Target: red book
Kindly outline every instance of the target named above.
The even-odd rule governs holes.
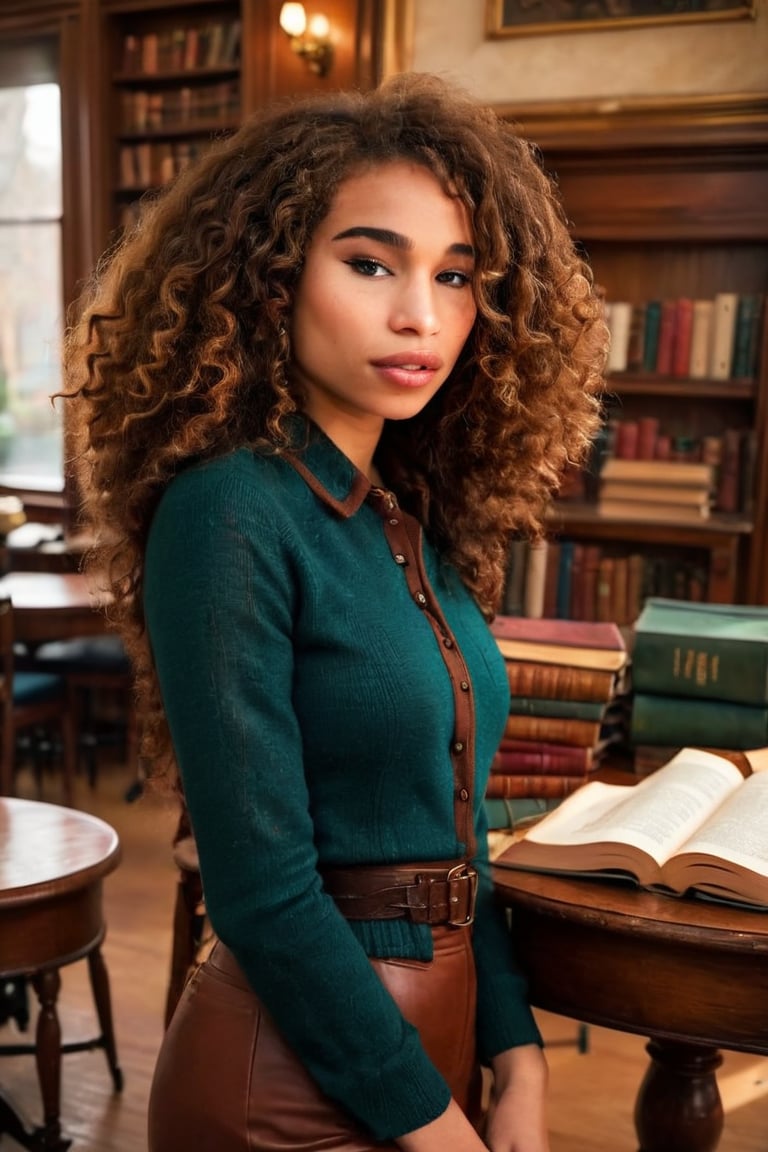
[[[548,798],[562,798],[569,795],[588,781],[588,775],[558,776],[540,776],[534,775],[526,776],[493,774],[489,779],[485,795],[489,798],[520,798],[525,797]]]
[[[497,640],[523,641],[539,644],[563,645],[574,648],[595,648],[625,651],[625,645],[620,630],[612,623],[546,618],[531,618],[497,615],[490,625],[492,633]]]
[[[662,302],[656,365],[656,374],[668,376],[672,374],[674,346],[676,337],[677,317],[677,300],[665,300]]]
[[[577,621],[564,619],[512,617],[497,617],[491,628],[500,651],[506,659],[531,661],[548,664],[566,664],[575,667],[619,671],[627,663],[627,651],[620,631],[614,622]],[[538,633],[529,626],[536,624],[543,625]],[[522,623],[515,627],[516,620]]]
[[[517,752],[524,754],[536,753],[544,757],[552,756],[561,759],[567,759],[571,762],[573,774],[586,772],[594,766],[598,755],[593,747],[551,743],[550,742],[503,738],[496,752],[507,755]]]
[[[491,774],[514,775],[529,775],[534,774],[562,776],[582,773],[587,768],[575,762],[567,755],[560,757],[554,754],[533,751],[517,752],[499,750],[494,756],[491,765]],[[570,746],[561,746],[566,749]]]
[[[691,346],[693,319],[693,299],[682,296],[677,302],[675,337],[672,358],[672,374],[676,377],[688,377],[690,372]]]
[[[637,421],[626,420],[616,421],[615,430],[615,435],[613,452],[614,456],[620,459],[637,459],[639,432],[639,427]]]
[[[730,513],[739,511],[741,458],[741,445],[742,439],[741,432],[737,429],[724,429],[722,436],[722,448],[715,503],[718,510]]]
[[[655,458],[656,452],[656,445],[659,428],[659,420],[655,417],[643,417],[638,420],[638,433],[636,458],[650,460]]]

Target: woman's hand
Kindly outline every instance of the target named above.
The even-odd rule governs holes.
[[[487,1148],[455,1100],[451,1101],[445,1112],[432,1122],[397,1139],[396,1144],[405,1152],[473,1152],[487,1152]]]
[[[549,1146],[546,1118],[546,1097],[548,1071],[544,1054],[538,1045],[531,1044],[508,1050],[493,1059],[494,1085],[488,1115],[485,1137],[488,1148],[493,1152],[548,1152]]]

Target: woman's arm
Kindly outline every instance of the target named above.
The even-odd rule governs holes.
[[[302,480],[300,491],[265,493],[264,466],[244,452],[177,477],[155,515],[148,548],[145,587],[147,624],[199,852],[207,905],[214,929],[231,949],[280,1030],[325,1093],[348,1109],[379,1139],[390,1139],[442,1115],[450,1100],[449,1088],[377,975],[349,925],[322,887],[317,869],[316,830],[305,772],[302,733],[293,702],[295,687],[294,631],[302,594],[293,521],[309,519]]]
[[[487,1146],[494,1152],[548,1152],[549,1146],[546,1118],[546,1100],[548,1072],[544,1054],[539,1044],[528,1044],[502,1052],[492,1060],[494,1083],[486,1130]]]
[[[396,1143],[405,1152],[473,1152],[487,1152],[487,1147],[477,1133],[455,1100],[451,1100],[449,1107],[443,1114],[430,1123],[399,1138]]]

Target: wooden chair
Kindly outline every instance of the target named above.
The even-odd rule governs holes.
[[[196,966],[204,960],[214,940],[213,934],[206,913],[197,849],[185,807],[181,814],[173,845],[173,858],[178,870],[177,890],[174,908],[170,972],[166,1000],[164,1024],[168,1027],[186,982]]]
[[[74,778],[76,767],[75,730],[64,681],[61,676],[49,673],[16,671],[15,662],[13,608],[11,600],[0,600],[0,795],[13,795],[17,742],[20,733],[54,725],[58,727],[61,733],[63,778],[63,801],[68,806],[72,806]]]
[[[124,741],[126,761],[138,771],[138,731],[133,699],[133,677],[130,663],[120,638],[112,633],[103,636],[81,637],[42,644],[31,653],[17,657],[17,666],[30,671],[52,673],[64,678],[75,729],[77,757],[84,759],[90,786],[95,786],[98,769],[98,751],[106,744]],[[99,724],[98,712],[107,696],[115,696],[120,702],[120,716],[117,723]]]

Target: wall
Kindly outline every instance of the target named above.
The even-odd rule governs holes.
[[[484,0],[415,0],[413,7],[413,69],[447,74],[459,80],[483,100],[493,103],[628,97],[643,98],[661,96],[768,91],[768,0],[757,0],[757,19],[548,34],[491,40],[484,37]]]

